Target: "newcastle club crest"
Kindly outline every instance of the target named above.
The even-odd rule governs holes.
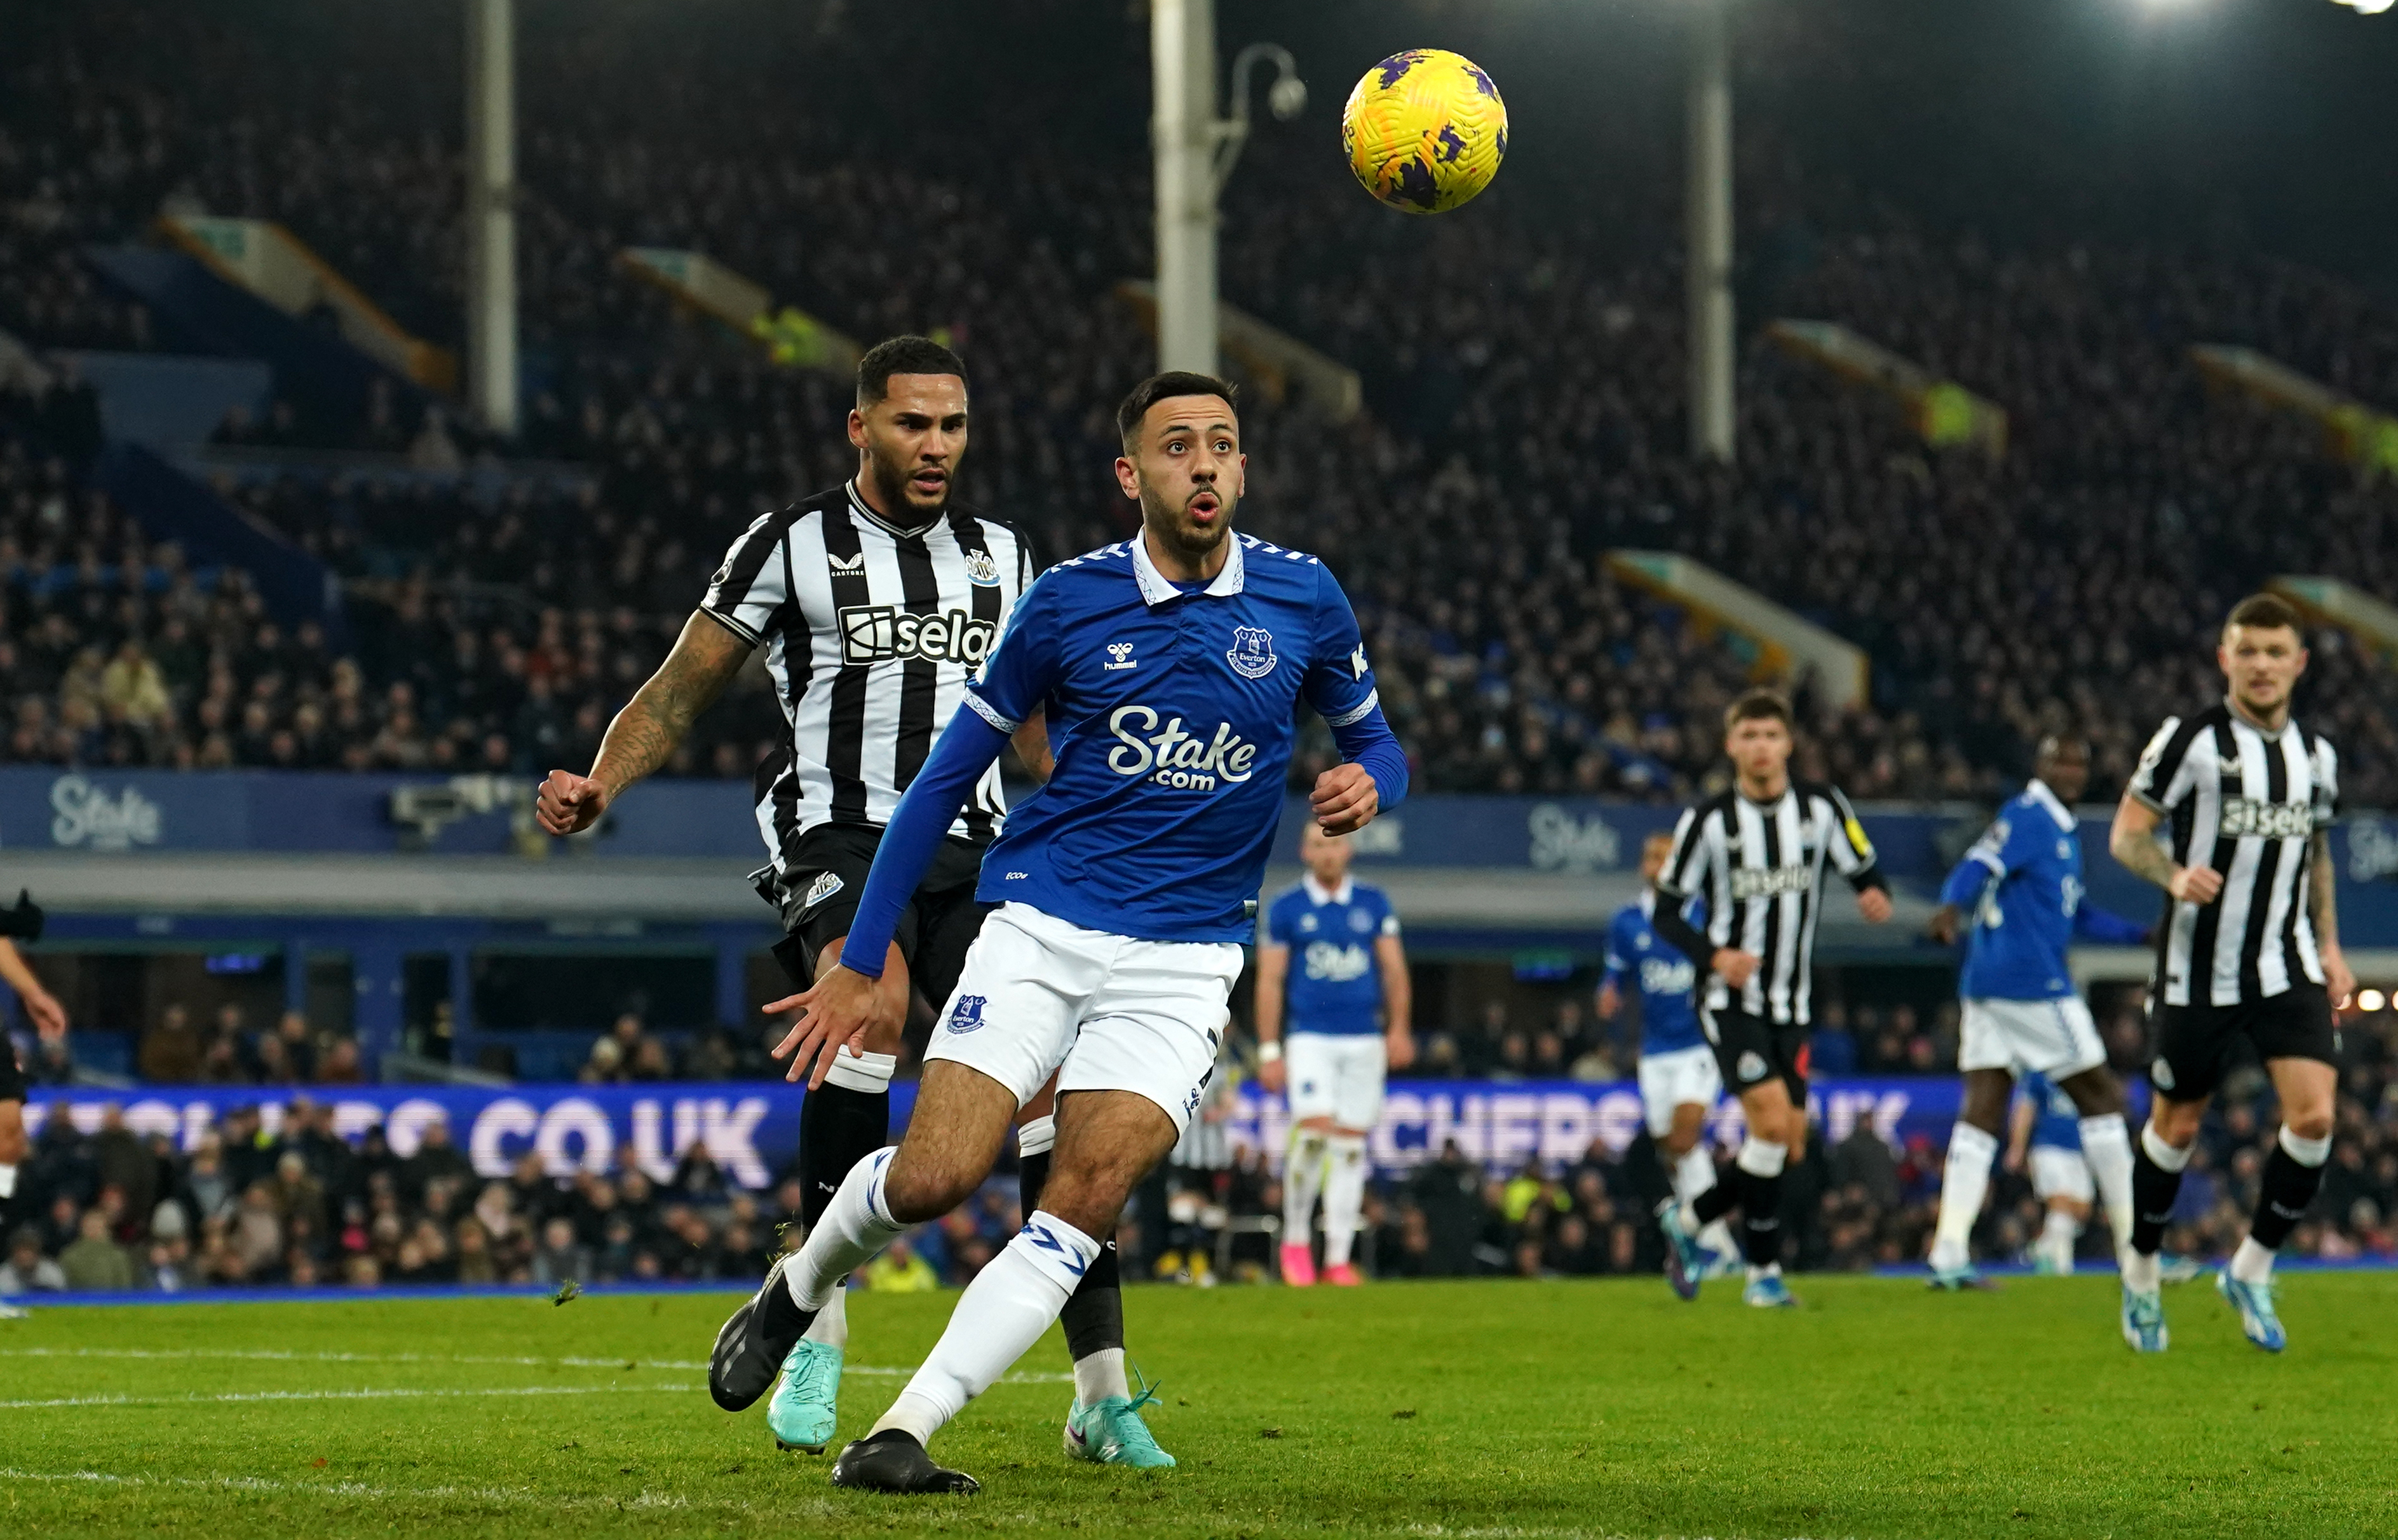
[[[1278,660],[1273,649],[1273,639],[1270,631],[1260,628],[1239,627],[1234,630],[1233,646],[1227,656],[1233,669],[1246,679],[1260,679],[1273,671]]]

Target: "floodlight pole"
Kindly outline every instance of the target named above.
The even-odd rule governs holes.
[[[1152,0],[1153,120],[1152,127],[1155,186],[1157,335],[1159,368],[1214,374],[1218,366],[1217,180],[1214,166],[1219,139],[1214,85],[1216,73],[1214,0]]]
[[[1688,104],[1687,267],[1691,449],[1694,457],[1730,462],[1735,452],[1731,103],[1729,66],[1728,0],[1698,0],[1692,8],[1693,34]]]
[[[475,417],[488,431],[513,435],[518,424],[518,300],[515,265],[512,0],[467,0],[465,42],[467,128],[465,215],[469,257],[467,308],[467,395]]]

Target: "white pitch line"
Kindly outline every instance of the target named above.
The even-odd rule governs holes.
[[[331,1498],[447,1500],[464,1499],[498,1505],[562,1509],[612,1507],[623,1509],[686,1508],[695,1507],[756,1511],[751,1505],[722,1498],[693,1499],[644,1491],[630,1498],[559,1496],[503,1489],[451,1486],[419,1487],[385,1487],[356,1482],[286,1482],[264,1478],[222,1476],[200,1478],[129,1476],[98,1471],[40,1472],[0,1467],[0,1480],[101,1486],[196,1489],[247,1493],[269,1493]]]
[[[306,1353],[276,1350],[20,1347],[0,1349],[0,1358],[106,1359],[145,1360],[211,1359],[301,1363],[447,1364],[525,1367],[621,1369],[630,1362],[638,1369],[692,1371],[707,1369],[707,1363],[690,1360],[661,1360],[580,1357],[554,1358],[424,1354]],[[843,1372],[852,1376],[903,1377],[913,1374],[915,1367],[852,1364]],[[1004,1376],[1002,1384],[1071,1384],[1071,1373],[1020,1372]]]
[[[136,1397],[116,1395],[34,1399],[0,1400],[0,1409],[14,1410],[112,1406],[172,1406],[261,1402],[348,1400],[397,1399],[461,1399],[698,1391],[701,1386],[683,1383],[589,1386],[541,1386],[466,1388],[410,1387],[336,1390],[281,1390],[195,1394],[180,1397]]]

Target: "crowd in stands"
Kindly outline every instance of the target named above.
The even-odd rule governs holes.
[[[1873,705],[1810,709],[1810,768],[1865,797],[1985,797],[2001,791],[2041,730],[2075,725],[2097,740],[2095,796],[2111,794],[2164,708],[2212,695],[2203,643],[2226,605],[2261,571],[2337,570],[2369,585],[2388,576],[2390,489],[2358,484],[2300,430],[2201,392],[2183,352],[2191,341],[2248,341],[2370,400],[2398,382],[2398,324],[2324,277],[2256,261],[2070,247],[1999,255],[1970,238],[1933,238],[1885,209],[1868,234],[1805,240],[1761,305],[1860,321],[1879,340],[1999,400],[2015,426],[2004,462],[1923,450],[1888,410],[1830,389],[1756,343],[1743,361],[1740,462],[1711,469],[1683,451],[1678,278],[1670,258],[1587,221],[1502,214],[1390,234],[1388,215],[1339,184],[1339,168],[1272,158],[1243,172],[1242,212],[1225,230],[1226,290],[1365,374],[1370,412],[1344,427],[1252,402],[1252,529],[1321,552],[1344,574],[1375,645],[1388,710],[1432,788],[1675,797],[1718,774],[1715,707],[1750,671],[1738,650],[1608,579],[1598,553],[1622,544],[1683,549],[1851,636],[1874,656]],[[931,169],[914,142],[848,144],[816,107],[698,74],[612,116],[564,91],[526,136],[523,284],[528,329],[552,365],[512,451],[582,461],[600,474],[580,494],[290,480],[238,490],[235,500],[349,579],[359,709],[303,715],[296,671],[251,730],[260,678],[234,661],[231,720],[200,722],[196,695],[172,692],[176,731],[136,743],[85,735],[122,762],[538,769],[576,755],[668,642],[728,538],[757,513],[846,475],[840,382],[707,345],[612,261],[629,240],[702,248],[864,337],[909,328],[948,334],[975,360],[977,430],[964,489],[1059,556],[1123,534],[1105,408],[1145,364],[1149,344],[1107,286],[1148,267],[1146,184],[1137,161],[1068,154],[1008,194]],[[19,83],[89,148],[40,142],[21,113],[0,157],[20,226],[128,235],[164,200],[281,219],[426,335],[450,337],[461,292],[454,149],[366,98],[264,100],[186,125],[155,73],[103,78],[36,53]],[[2351,803],[2398,797],[2391,675],[2327,633],[2312,690],[2343,744]],[[345,442],[443,466],[492,448],[415,398],[382,394]],[[771,701],[751,689],[707,724],[676,770],[745,776],[775,725]],[[236,30],[195,25],[174,60],[195,102],[263,57]],[[88,274],[56,243],[19,259],[51,315],[98,314]],[[284,402],[224,433],[233,442],[291,443],[297,419]],[[1806,183],[1747,190],[1769,211],[1805,204]],[[120,624],[88,645],[155,650],[155,634]],[[53,342],[96,320],[28,325]],[[1293,774],[1304,781],[1329,747],[1319,734]],[[720,132],[727,101],[745,102],[741,136]],[[791,146],[830,141],[842,153],[800,159]]]
[[[402,1156],[379,1124],[345,1138],[330,1104],[301,1094],[275,1107],[237,1106],[187,1142],[129,1127],[121,1107],[108,1106],[88,1131],[61,1117],[44,1120],[6,1216],[0,1296],[63,1290],[181,1291],[222,1286],[736,1280],[761,1275],[802,1197],[794,1172],[783,1171],[762,1193],[741,1190],[700,1145],[653,1171],[627,1149],[612,1171],[555,1175],[529,1155],[503,1173],[478,1172],[441,1122],[424,1126]],[[1376,1182],[1362,1257],[1381,1277],[1653,1274],[1662,1253],[1648,1214],[1664,1182],[1644,1134],[1621,1152],[1597,1142],[1575,1162],[1494,1172],[1450,1142],[1435,1158]],[[1919,1259],[1936,1209],[1942,1153],[1921,1135],[1896,1149],[1863,1122],[1835,1143],[1818,1135],[1785,1189],[1785,1256],[1800,1270],[1856,1270]],[[2398,1259],[2398,1018],[2388,1012],[2351,1024],[2331,1170],[2288,1254]],[[1137,1277],[1217,1280],[1219,1233],[1233,1228],[1231,1281],[1265,1276],[1268,1250],[1253,1221],[1281,1209],[1273,1164],[1246,1147],[1218,1167],[1173,1167],[1128,1217],[1124,1240]],[[2230,1076],[2181,1188],[2167,1250],[2189,1256],[2222,1255],[2241,1236],[2277,1124],[2264,1074],[2253,1066]],[[862,1279],[863,1287],[910,1289],[965,1282],[1017,1227],[1015,1183],[1004,1172],[947,1219],[921,1227]],[[2001,1164],[1975,1242],[1990,1258],[2018,1257],[2041,1227],[2041,1207],[2023,1171]],[[2081,1257],[2103,1263],[2111,1244],[2101,1223],[2082,1238]]]

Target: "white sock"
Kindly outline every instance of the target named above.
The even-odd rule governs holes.
[[[1336,1132],[1327,1140],[1328,1164],[1324,1193],[1325,1260],[1327,1268],[1341,1266],[1350,1262],[1355,1233],[1361,1221],[1364,1195],[1367,1179],[1367,1141],[1362,1134]]]
[[[1001,1376],[1034,1344],[1056,1319],[1101,1243],[1045,1212],[1036,1212],[1008,1246],[977,1275],[963,1294],[940,1340],[890,1409],[869,1432],[901,1427],[923,1443]]]
[[[2081,1228],[2065,1211],[2053,1209],[2048,1212],[2043,1228],[2035,1244],[2036,1250],[2046,1257],[2058,1271],[2069,1272],[2073,1269],[2075,1243]]]
[[[785,1266],[785,1280],[793,1299],[802,1309],[822,1311],[849,1275],[865,1265],[905,1232],[907,1227],[891,1219],[882,1194],[884,1173],[896,1150],[887,1147],[861,1159],[851,1171],[796,1258]]]
[[[2296,1134],[2285,1123],[2279,1132],[2278,1144],[2300,1166],[2311,1168],[2326,1164],[2332,1146],[2333,1137],[2328,1133],[2319,1138],[2307,1138]]]
[[[1048,1153],[1054,1146],[1056,1136],[1056,1121],[1053,1114],[1021,1123],[1017,1131],[1019,1158]]]
[[[834,1063],[826,1073],[826,1083],[869,1094],[887,1093],[896,1070],[896,1055],[881,1053],[858,1054],[845,1045],[840,1048]]]
[[[1688,1213],[1688,1205],[1717,1185],[1718,1178],[1712,1154],[1702,1142],[1676,1159],[1671,1167],[1674,1195]],[[1701,1228],[1698,1238],[1702,1245],[1724,1257],[1738,1257],[1742,1252],[1725,1219],[1718,1218]]]
[[[2133,1292],[2149,1293],[2157,1292],[2161,1287],[2161,1260],[2158,1255],[2142,1253],[2127,1245],[2119,1245],[2118,1256],[2122,1286]]]
[[[2260,1245],[2252,1238],[2243,1238],[2230,1261],[2230,1269],[2233,1279],[2243,1283],[2256,1284],[2269,1281],[2271,1273],[2276,1252]]]
[[[845,1302],[847,1291],[846,1287],[836,1286],[823,1308],[819,1310],[806,1333],[805,1339],[845,1351],[848,1339]]]
[[[2090,1169],[2106,1213],[2119,1264],[2127,1255],[2135,1212],[2132,1185],[2133,1159],[2128,1129],[2121,1114],[2109,1114],[2081,1118],[2078,1124],[2085,1164]]]
[[[1301,1128],[1294,1132],[1283,1175],[1284,1201],[1282,1244],[1310,1245],[1317,1197],[1323,1185],[1328,1140],[1322,1132]]]
[[[1779,1277],[1782,1271],[1780,1263],[1776,1262],[1760,1266],[1754,1265],[1747,1265],[1746,1276],[1749,1281],[1770,1277]]]
[[[1998,1151],[1998,1141],[1992,1134],[1960,1119],[1953,1126],[1945,1166],[1934,1239],[1929,1260],[1935,1271],[1955,1271],[1970,1264],[1970,1236],[1986,1199],[1991,1164]]]
[[[18,1168],[15,1164],[0,1164],[0,1201],[5,1201],[12,1197],[16,1186]]]
[[[2190,1161],[2195,1145],[2178,1147],[2168,1144],[2156,1132],[2152,1121],[2144,1124],[2140,1136],[2141,1146],[2154,1164],[2166,1172],[2181,1173]]]
[[[1109,1398],[1130,1399],[1125,1350],[1119,1347],[1099,1349],[1074,1362],[1073,1373],[1077,1402],[1086,1408]]]

